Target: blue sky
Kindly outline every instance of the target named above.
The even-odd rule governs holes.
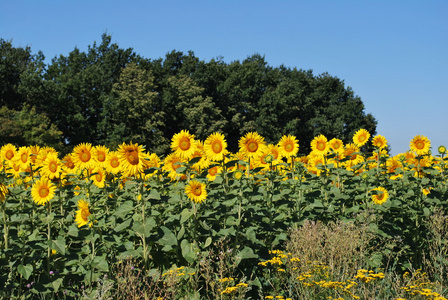
[[[440,145],[448,145],[448,1],[378,0],[367,1],[359,0],[270,1],[164,0],[157,1],[131,0],[127,1],[73,0],[17,0],[11,1],[1,0],[0,5],[0,38],[11,40],[16,47],[30,46],[33,52],[43,51],[48,60],[60,54],[66,55],[76,47],[83,51],[95,41],[100,42],[102,33],[112,34],[112,41],[122,48],[133,48],[135,52],[146,58],[156,59],[173,50],[184,51],[192,50],[199,59],[206,61],[220,56],[227,62],[242,60],[255,53],[263,54],[270,66],[276,67],[283,64],[287,67],[310,70],[316,75],[326,72],[343,80],[364,101],[366,113],[371,113],[378,121],[377,132],[388,139],[394,155],[409,150],[409,141],[416,135],[425,135],[430,139],[434,150]]]

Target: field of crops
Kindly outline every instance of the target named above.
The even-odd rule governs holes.
[[[124,143],[114,150],[100,145],[80,144],[64,157],[51,148],[34,146],[18,148],[10,144],[1,146],[0,199],[0,224],[2,235],[0,246],[0,299],[65,299],[80,298],[103,299],[343,299],[444,299],[447,279],[448,232],[447,209],[448,192],[446,148],[442,146],[434,149],[426,137],[417,135],[410,142],[409,152],[388,156],[386,138],[360,129],[349,144],[320,135],[311,142],[312,153],[298,156],[299,142],[294,136],[283,136],[277,144],[269,144],[255,131],[240,137],[238,153],[228,152],[225,136],[216,132],[201,142],[186,130],[173,136],[171,145],[172,153],[163,158],[146,151],[141,145]]]

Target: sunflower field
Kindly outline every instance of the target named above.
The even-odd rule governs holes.
[[[309,155],[299,155],[299,142],[294,136],[285,135],[275,144],[269,144],[255,131],[240,137],[238,153],[228,152],[225,135],[216,132],[201,142],[185,129],[172,137],[170,154],[163,158],[147,151],[139,144],[123,143],[116,150],[83,142],[63,157],[51,147],[3,145],[0,150],[0,224],[2,235],[0,243],[0,299],[7,299],[207,299],[377,299],[380,294],[382,299],[443,299],[447,282],[448,190],[446,148],[441,145],[434,153],[428,138],[418,135],[411,140],[409,152],[388,156],[386,138],[380,135],[372,137],[368,131],[360,128],[353,137],[353,143],[345,144],[337,138],[329,140],[322,134],[313,138]],[[401,280],[394,289],[394,281],[391,274]]]

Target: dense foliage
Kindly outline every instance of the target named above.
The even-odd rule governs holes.
[[[431,281],[446,282],[446,240],[436,237],[434,228],[446,228],[446,224],[430,227],[429,217],[439,214],[441,224],[446,221],[448,191],[446,147],[438,147],[438,155],[430,155],[430,140],[423,136],[416,136],[410,143],[410,151],[391,157],[384,151],[388,141],[382,136],[371,137],[368,131],[359,129],[348,144],[321,135],[314,137],[310,144],[312,151],[305,156],[297,155],[299,144],[295,136],[282,136],[277,144],[266,143],[264,137],[253,131],[238,138],[238,153],[228,152],[225,136],[213,133],[202,142],[185,130],[174,135],[169,146],[171,153],[162,159],[137,144],[123,143],[116,149],[85,143],[76,146],[69,155],[63,157],[52,148],[31,146],[18,148],[11,144],[3,145],[0,150],[2,165],[0,176],[1,228],[3,235],[1,242],[0,272],[1,296],[31,298],[37,295],[66,298],[92,291],[96,283],[111,277],[125,260],[129,260],[150,283],[169,291],[170,284],[184,280],[184,285],[173,287],[170,299],[227,298],[242,293],[241,299],[256,298],[260,295],[281,295],[296,300],[303,291],[325,298],[340,295],[353,299],[355,293],[366,291],[366,286],[355,290],[354,286],[383,279],[385,270],[398,273],[432,265]],[[328,274],[327,266],[312,260],[323,257],[290,257],[277,249],[284,248],[288,233],[306,224],[307,243],[296,243],[291,249],[304,254],[309,246],[316,254],[321,249],[344,249],[331,263],[345,274],[348,266],[361,267],[356,274],[342,275],[339,285]],[[348,224],[345,241],[334,241],[336,226],[318,241],[325,231],[320,224],[329,225],[339,223]],[[354,244],[357,228],[365,228],[372,235],[364,244]],[[436,294],[420,285],[409,284],[406,288],[413,293]],[[268,272],[292,272],[289,277],[274,275],[276,282],[266,277]],[[227,285],[231,274],[239,279],[239,284]],[[381,289],[397,299],[404,291],[391,295],[391,287]],[[128,275],[120,280],[131,280],[134,273],[120,269]],[[230,265],[223,264],[226,256],[234,259]],[[348,248],[349,244],[359,255],[359,261]],[[372,152],[364,151],[366,144],[374,147]],[[111,283],[116,289],[121,288],[117,280]],[[303,269],[297,270],[300,259]]]
[[[148,59],[136,54],[132,49],[123,49],[111,41],[111,37],[104,34],[99,44],[95,43],[85,51],[76,48],[67,55],[59,55],[46,65],[43,53],[32,54],[30,47],[16,49],[11,42],[0,39],[0,127],[0,142],[23,146],[33,144],[52,146],[65,154],[80,143],[89,142],[115,147],[122,142],[137,142],[159,155],[168,153],[169,139],[182,129],[187,129],[203,140],[213,132],[221,132],[227,136],[230,150],[237,151],[238,137],[250,131],[257,131],[270,142],[278,141],[283,133],[295,135],[302,143],[301,152],[307,153],[311,139],[321,133],[330,138],[338,137],[346,143],[358,128],[365,128],[374,135],[376,128],[376,122],[373,116],[365,113],[362,101],[342,80],[328,74],[315,75],[311,72],[283,66],[270,67],[263,57],[256,53],[243,60],[226,63],[219,57],[206,62],[196,57],[193,52],[184,53],[176,51],[168,52],[164,59]],[[37,121],[46,129],[45,136],[33,126]]]

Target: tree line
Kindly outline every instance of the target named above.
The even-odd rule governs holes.
[[[311,70],[305,70],[283,66],[271,67],[262,55],[254,54],[241,61],[224,62],[220,56],[207,62],[196,57],[192,51],[185,53],[174,50],[166,54],[164,58],[150,59],[142,57],[131,48],[123,49],[111,41],[111,36],[103,33],[100,44],[95,42],[85,51],[75,48],[67,56],[59,55],[46,64],[44,53],[33,54],[30,47],[14,47],[11,41],[0,39],[0,144],[11,143],[20,146],[37,144],[51,146],[62,152],[67,152],[80,143],[101,144],[113,148],[124,142],[134,142],[145,146],[147,150],[162,155],[168,153],[171,137],[185,128],[202,141],[212,132],[222,132],[226,137],[230,151],[237,152],[239,138],[247,132],[256,131],[271,143],[277,143],[282,135],[291,134],[299,139],[301,154],[310,151],[310,142],[316,135],[323,134],[328,138],[337,137],[348,143],[356,130],[363,128],[375,135],[377,122],[373,116],[365,113],[363,102],[343,80],[325,73],[315,76]]]

